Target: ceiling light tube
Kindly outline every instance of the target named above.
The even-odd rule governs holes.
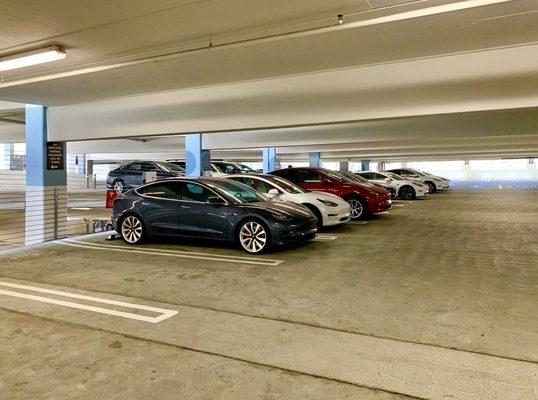
[[[500,3],[508,2],[513,0],[466,0],[435,6],[427,7],[419,9],[392,14],[375,18],[351,22],[343,25],[348,28],[353,28],[380,24],[416,18],[457,11]]]
[[[54,61],[60,60],[65,58],[67,54],[65,52],[60,46],[52,46],[44,48],[10,55],[8,56],[0,57],[0,71],[6,71]]]

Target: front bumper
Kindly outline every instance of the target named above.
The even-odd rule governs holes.
[[[344,223],[350,221],[350,206],[346,202],[344,206],[332,207],[326,207],[322,210],[323,226],[332,226]]]
[[[280,223],[273,225],[273,244],[278,245],[309,240],[314,239],[317,231],[317,220],[315,219],[293,224],[284,224]]]
[[[391,198],[386,198],[388,199],[378,199],[371,201],[368,202],[369,212],[372,213],[378,213],[383,212],[389,210],[392,206],[392,202]]]

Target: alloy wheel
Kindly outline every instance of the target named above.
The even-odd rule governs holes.
[[[413,193],[412,189],[408,187],[404,187],[402,190],[401,197],[406,200],[411,200],[413,197]]]
[[[355,199],[351,199],[347,201],[349,203],[351,207],[350,212],[350,216],[352,219],[356,219],[361,217],[363,213],[363,206],[361,202],[359,200]]]
[[[141,240],[143,233],[143,229],[141,221],[136,217],[131,215],[126,217],[123,221],[121,227],[121,234],[125,241],[131,244],[135,244]]]
[[[247,252],[252,253],[259,253],[265,248],[267,244],[268,236],[266,230],[263,225],[255,221],[249,221],[242,226],[239,233],[239,239],[242,246]]]
[[[114,189],[118,195],[122,193],[124,188],[124,186],[122,182],[120,181],[116,181],[114,184]]]

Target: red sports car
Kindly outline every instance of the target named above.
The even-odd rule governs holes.
[[[306,167],[308,168],[289,168],[277,170],[270,173],[284,178],[298,185],[307,190],[331,193],[339,196],[348,201],[351,207],[351,218],[356,220],[363,218],[370,214],[382,212],[391,208],[392,202],[390,193],[383,189],[378,188],[371,185],[355,181],[338,172],[320,168]]]

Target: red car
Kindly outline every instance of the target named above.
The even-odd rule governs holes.
[[[293,182],[303,188],[309,191],[315,191],[331,193],[339,196],[348,201],[351,207],[351,218],[357,220],[365,217],[369,214],[382,212],[391,208],[392,204],[390,193],[385,190],[372,185],[354,181],[342,174],[338,172],[320,168],[289,168],[277,170],[270,173],[281,177]]]

